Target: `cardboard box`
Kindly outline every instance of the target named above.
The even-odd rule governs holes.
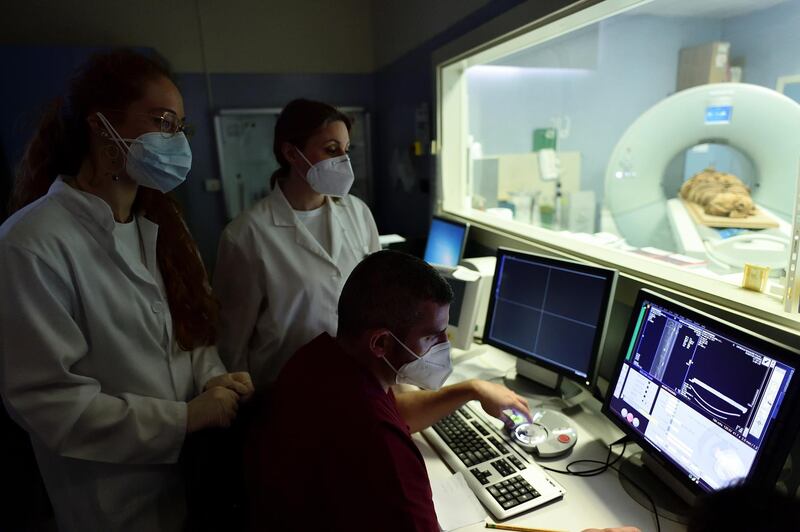
[[[684,48],[680,50],[677,79],[677,91],[692,87],[712,83],[716,83],[729,81],[729,66],[730,42],[713,42],[689,48]]]

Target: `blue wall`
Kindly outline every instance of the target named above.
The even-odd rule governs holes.
[[[800,2],[791,2],[753,13],[727,19],[674,18],[637,15],[615,17],[601,23],[596,45],[597,69],[526,69],[516,68],[479,69],[469,76],[470,132],[482,146],[484,155],[530,151],[533,128],[551,126],[550,119],[563,114],[571,116],[572,125],[570,137],[559,141],[559,149],[580,151],[582,155],[582,187],[595,191],[601,201],[603,192],[605,168],[612,149],[627,127],[646,109],[675,91],[678,55],[680,48],[717,40],[731,42],[731,58],[744,60],[744,81],[775,89],[779,75],[800,75]],[[591,42],[583,38],[584,45],[589,46]]]
[[[57,97],[64,94],[67,82],[72,72],[93,53],[105,50],[99,47],[8,46],[0,46],[0,63],[4,72],[10,73],[0,84],[0,142],[12,167],[18,162],[45,106]]]
[[[746,15],[725,20],[722,29],[722,39],[731,42],[731,53],[733,58],[744,57],[743,81],[775,89],[778,76],[800,75],[800,2],[792,1],[750,15]]]
[[[558,149],[582,152],[582,188],[595,191],[598,201],[602,199],[606,166],[613,147],[629,125],[644,111],[675,91],[679,48],[720,39],[721,21],[645,16],[620,16],[601,22],[596,41],[584,40],[585,45],[595,47],[597,69],[530,69],[499,67],[480,68],[469,75],[468,89],[470,132],[481,145],[485,155],[532,151],[532,129],[551,126],[550,118],[567,114],[571,119],[571,130],[568,138],[558,140]]]

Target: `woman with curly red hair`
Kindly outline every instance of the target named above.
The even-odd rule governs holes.
[[[166,193],[183,181],[191,166],[191,151],[184,133],[184,103],[166,68],[158,61],[130,51],[122,50],[95,56],[75,74],[66,97],[48,110],[28,146],[12,193],[11,216],[0,228],[0,390],[9,413],[29,434],[61,530],[181,530],[185,522],[184,480],[177,463],[187,433],[231,424],[239,403],[253,392],[248,373],[227,373],[215,349],[217,310],[199,254],[175,203]]]

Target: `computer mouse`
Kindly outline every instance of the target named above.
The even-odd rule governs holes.
[[[532,411],[530,421],[523,415],[523,421],[507,429],[512,440],[525,450],[541,457],[554,457],[569,451],[577,441],[577,432],[570,419],[562,413],[547,409],[539,408]]]
[[[507,431],[512,432],[515,427],[522,424],[532,422],[528,415],[518,410],[511,408],[509,408],[502,411],[503,416],[502,420]]]

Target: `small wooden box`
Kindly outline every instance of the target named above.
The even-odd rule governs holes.
[[[770,269],[769,267],[745,264],[742,280],[742,287],[751,290],[761,292],[765,290],[769,275]]]

